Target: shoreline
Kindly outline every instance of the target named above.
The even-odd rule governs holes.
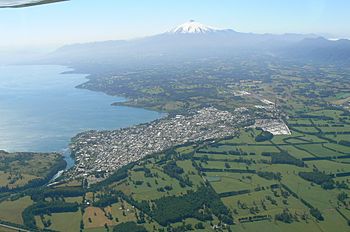
[[[81,79],[82,79],[80,83],[71,87],[79,90],[85,90],[97,93],[101,93],[107,96],[116,98],[120,98],[120,101],[113,101],[108,107],[116,107],[118,103],[122,104],[118,106],[137,109],[141,109],[157,113],[156,118],[152,120],[148,120],[140,123],[133,123],[129,125],[125,126],[117,127],[111,127],[106,130],[110,130],[123,129],[139,125],[150,123],[157,120],[167,117],[169,115],[162,112],[157,111],[141,107],[137,107],[122,105],[125,102],[128,102],[128,98],[121,96],[116,96],[103,92],[81,87],[84,84],[89,81],[89,77],[93,75],[84,72],[80,72],[75,68],[70,66],[64,65],[49,65],[51,64],[43,65],[37,65],[32,64],[23,66],[55,66],[64,68],[66,71],[59,72],[59,75],[62,75],[63,79],[67,77],[65,75],[73,74],[82,75]],[[55,153],[58,153],[62,155],[67,164],[65,169],[57,172],[55,176],[61,171],[65,172],[75,166],[76,162],[75,158],[70,150],[71,140],[79,134],[89,131],[89,129],[87,129],[76,133],[70,137],[66,147],[65,147],[60,150],[56,150]],[[6,152],[11,153],[19,153],[19,150],[24,150],[21,152],[29,152],[29,150],[35,150],[37,149],[13,149],[7,148],[9,149],[0,149]],[[34,153],[49,153],[56,149],[44,151],[39,151],[40,149]],[[17,65],[4,65],[7,66],[19,66]]]

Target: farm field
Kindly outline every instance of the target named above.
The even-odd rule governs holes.
[[[61,155],[54,153],[50,154],[44,153],[8,153],[0,150],[0,188],[4,191],[14,189],[26,186],[30,187],[29,183],[34,181],[50,179],[56,174],[58,170],[60,170],[64,168],[66,164]],[[39,185],[39,183],[33,183],[30,185]]]
[[[147,88],[141,88],[143,83],[122,83],[122,89],[139,93],[140,99],[131,99],[120,104],[162,110],[176,117],[177,114],[186,115],[205,106],[210,106],[229,111],[239,110],[252,115],[250,122],[234,129],[232,136],[201,141],[179,144],[125,165],[109,175],[97,171],[92,178],[62,179],[60,183],[49,186],[41,185],[20,190],[33,180],[47,176],[55,165],[55,159],[43,158],[39,153],[19,161],[23,154],[0,153],[0,170],[0,184],[5,190],[0,193],[0,219],[20,225],[35,231],[69,231],[105,232],[120,228],[136,228],[152,232],[213,231],[227,232],[234,231],[250,232],[255,231],[319,232],[350,231],[350,113],[346,110],[348,94],[337,94],[339,90],[350,87],[348,82],[337,79],[333,83],[328,80],[332,68],[328,67],[321,78],[318,71],[309,66],[283,69],[281,64],[271,64],[269,69],[275,75],[267,75],[258,80],[231,81],[223,77],[225,84],[218,87],[215,78],[208,80],[205,86],[193,82],[198,76],[190,80],[185,78],[170,87],[163,86],[163,82],[158,80],[157,86],[152,86],[154,79],[147,80]],[[288,129],[282,133],[278,130],[268,131],[269,125],[257,126],[257,121],[267,119],[280,123]],[[236,91],[247,91],[250,95],[234,96]],[[200,74],[203,78],[209,74],[202,70]],[[267,105],[261,100],[267,100],[274,103]],[[322,91],[325,87],[331,89],[326,92]],[[11,168],[5,171],[5,164]],[[255,75],[262,74],[256,71]]]
[[[18,224],[22,224],[23,222],[22,218],[17,215],[21,215],[25,208],[26,208],[32,204],[34,202],[28,197],[29,196],[12,201],[10,200],[2,201],[0,204],[0,216],[1,220],[7,221]]]
[[[311,231],[331,231],[332,226],[337,226],[343,231],[347,231],[350,214],[348,209],[350,176],[350,164],[339,162],[343,159],[333,158],[344,155],[333,151],[328,153],[321,145],[328,146],[334,150],[340,149],[344,152],[350,152],[348,147],[331,142],[318,135],[302,134],[298,132],[293,133],[289,136],[275,136],[271,141],[259,143],[252,139],[252,135],[257,136],[260,131],[250,128],[241,130],[236,138],[223,139],[208,143],[200,143],[180,146],[158,155],[154,156],[150,159],[145,159],[124,170],[128,177],[104,186],[102,191],[87,193],[85,197],[92,205],[108,196],[109,191],[118,201],[108,206],[98,207],[84,206],[84,214],[76,213],[75,226],[79,226],[81,219],[84,225],[84,231],[104,231],[124,222],[133,221],[138,223],[150,231],[162,230],[168,222],[174,228],[181,228],[185,225],[189,228],[205,228],[201,231],[213,231],[213,224],[224,230],[241,231],[253,231],[258,228],[262,231],[294,231],[302,228]],[[207,193],[222,204],[223,212],[227,210],[228,220],[218,213],[207,219],[198,220],[196,214],[182,214],[180,209],[173,212],[162,211],[162,216],[170,221],[163,221],[158,218],[158,211],[167,200],[176,201],[181,208],[186,208],[186,204],[181,199],[192,194],[194,198],[201,193],[203,185],[212,192]],[[60,228],[61,218],[54,216],[50,218],[52,225],[49,229]],[[325,183],[318,182],[318,175],[328,177]],[[81,197],[76,198],[66,198],[67,202],[81,201]],[[314,173],[311,179],[304,177],[302,173]],[[208,210],[214,214],[215,209],[208,206]],[[220,220],[225,220],[227,225],[220,225]],[[199,205],[198,212],[203,210]],[[339,196],[345,195],[344,200]],[[196,208],[195,204],[190,208]]]

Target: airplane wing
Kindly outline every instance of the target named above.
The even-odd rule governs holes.
[[[27,7],[44,4],[55,3],[55,2],[70,1],[68,0],[0,0],[0,8],[16,8]]]

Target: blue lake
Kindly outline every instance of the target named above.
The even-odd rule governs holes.
[[[43,152],[56,151],[61,152],[66,150],[71,138],[78,133],[88,130],[94,130],[115,129],[134,125],[151,121],[164,116],[159,113],[142,109],[127,107],[111,106],[112,102],[124,101],[125,99],[106,95],[101,93],[76,88],[74,87],[86,81],[86,75],[76,74],[61,74],[71,69],[60,66],[0,66],[0,150],[13,151],[30,151]]]

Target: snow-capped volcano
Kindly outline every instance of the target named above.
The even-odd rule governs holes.
[[[65,46],[57,50],[52,56],[54,61],[62,59],[63,63],[72,62],[81,62],[81,60],[88,60],[92,58],[99,59],[103,62],[108,63],[114,59],[119,59],[124,62],[124,57],[132,59],[136,57],[141,59],[145,63],[150,62],[146,57],[157,59],[160,57],[166,57],[180,59],[185,59],[197,57],[217,57],[221,56],[225,57],[241,53],[245,55],[251,52],[255,54],[259,51],[263,53],[274,54],[284,48],[291,47],[307,38],[315,38],[315,35],[289,34],[276,35],[272,34],[262,34],[238,32],[232,29],[219,29],[201,24],[192,20],[166,32],[147,37],[130,40],[121,40],[100,42]]]
[[[203,34],[207,33],[214,32],[218,31],[218,29],[213,28],[194,21],[195,20],[191,20],[191,21],[185,23],[169,31],[168,33],[177,34]]]

